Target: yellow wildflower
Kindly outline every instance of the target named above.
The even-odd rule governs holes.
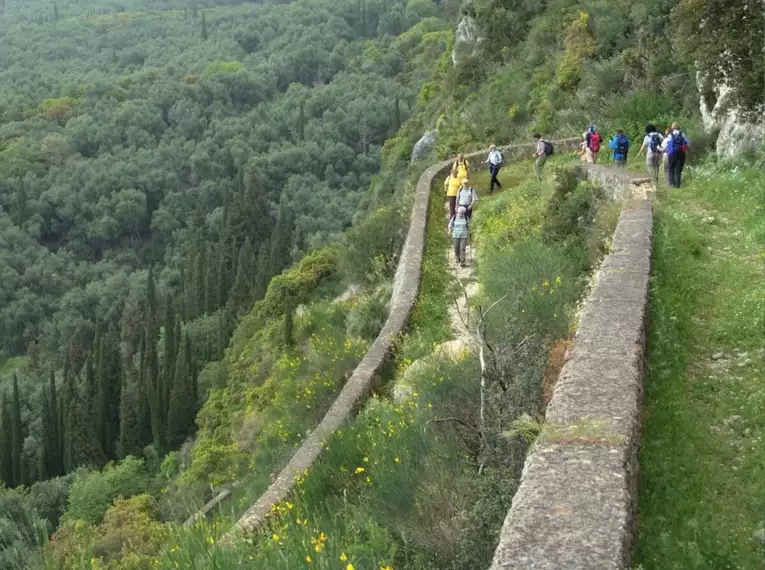
[[[280,539],[280,536],[278,534],[274,533],[273,535],[272,533],[272,540],[277,541],[281,540]]]
[[[346,570],[355,570],[354,565],[350,563],[346,565]]]
[[[365,470],[365,468],[360,466],[355,469],[355,473],[358,474],[363,473]]]
[[[398,464],[399,462],[400,464],[400,459],[398,456],[394,458],[394,462]]]
[[[348,560],[347,555],[343,552],[341,552],[340,557],[339,556],[340,561],[344,562]]]
[[[307,555],[305,558],[306,562],[309,564],[311,564],[312,563],[312,559],[310,555]]]

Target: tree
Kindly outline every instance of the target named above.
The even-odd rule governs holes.
[[[50,427],[52,431],[51,446],[51,451],[50,453],[53,470],[49,472],[49,477],[55,477],[64,473],[63,460],[63,445],[59,419],[60,413],[57,391],[55,380],[55,375],[52,370],[49,377],[48,391],[50,415],[52,423]]]
[[[142,331],[139,347],[139,358],[137,408],[138,438],[141,450],[152,442],[153,438],[150,401],[150,392],[148,384],[146,380],[146,333]]]
[[[177,352],[177,345],[180,339],[176,339],[175,334],[175,317],[172,300],[168,292],[166,298],[165,305],[164,332],[165,336],[164,341],[163,368],[162,385],[163,394],[162,398],[164,407],[163,415],[167,416],[171,387],[173,382],[175,371],[175,363]]]
[[[248,236],[239,252],[236,278],[230,296],[230,304],[235,314],[240,314],[244,311],[249,309],[252,301],[253,265],[253,253],[250,241]]]
[[[119,408],[120,387],[122,374],[121,369],[121,361],[117,337],[115,329],[111,329],[103,338],[99,348],[97,377],[98,387],[96,413],[96,428],[99,440],[106,457],[111,459],[116,457],[116,447],[120,431]]]
[[[13,456],[12,451],[13,431],[11,414],[6,396],[0,399],[0,478],[8,487],[13,486]]]
[[[60,452],[58,432],[57,405],[55,387],[55,379],[52,373],[48,386],[43,386],[40,403],[42,434],[40,452],[39,479],[45,479],[57,476],[63,472],[63,467],[60,463]]]
[[[101,466],[107,461],[98,439],[89,406],[77,389],[76,374],[71,365],[65,362],[64,381],[64,409],[65,427],[64,450],[64,464],[66,472],[70,472],[81,466]]]
[[[139,456],[143,448],[138,420],[137,401],[129,386],[128,380],[128,376],[123,369],[120,393],[120,426],[119,439],[117,449],[117,454],[118,458],[123,459],[128,456]]]
[[[189,336],[187,332],[183,340],[176,364],[176,373],[172,388],[168,418],[168,444],[170,448],[178,447],[193,433],[196,404],[194,398],[195,390],[193,384],[197,379],[192,378],[191,351]]]
[[[158,328],[157,323],[157,306],[155,286],[153,276],[153,271],[150,267],[147,285],[147,297],[145,323],[145,386],[149,395],[149,405],[151,416],[151,424],[154,444],[161,453],[165,449],[166,433],[163,393],[159,376],[159,367],[157,349]]]
[[[201,32],[201,36],[203,40],[207,40],[208,36],[207,28],[204,10],[202,13]]]
[[[287,294],[285,298],[284,315],[284,343],[286,347],[290,347],[294,345],[294,304],[291,295]]]
[[[22,463],[23,458],[22,454],[23,438],[23,433],[21,413],[21,407],[17,375],[14,372],[13,379],[12,406],[12,454],[13,476],[13,486],[22,484],[24,477],[24,467]]]
[[[277,220],[272,237],[270,259],[270,269],[271,275],[278,275],[289,263],[291,256],[291,252],[293,228],[293,221],[291,212],[287,204],[286,196],[282,194]]]
[[[258,300],[265,296],[269,282],[272,276],[270,269],[270,249],[268,241],[261,245],[256,264],[255,277],[252,298]]]
[[[54,3],[54,20],[57,21],[59,20],[59,13],[58,8],[56,3]]]

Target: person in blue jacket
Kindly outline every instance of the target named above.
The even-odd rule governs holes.
[[[618,129],[609,144],[609,147],[612,151],[612,155],[617,167],[624,168],[626,165],[630,142],[622,129]]]

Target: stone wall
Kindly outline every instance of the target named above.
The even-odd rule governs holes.
[[[613,237],[612,250],[597,272],[576,333],[547,409],[545,424],[526,461],[521,482],[503,526],[491,570],[597,570],[629,568],[635,531],[645,327],[649,293],[652,232],[652,204],[646,197],[652,181],[634,177],[624,171],[592,165],[582,165],[584,177],[601,182],[612,197],[626,200]]]
[[[434,181],[443,180],[452,162],[445,161],[436,164],[425,170],[417,182],[407,238],[403,247],[394,279],[394,288],[391,296],[389,315],[380,333],[318,426],[313,430],[266,491],[244,514],[235,525],[233,532],[252,532],[264,521],[274,505],[286,498],[293,488],[297,477],[311,467],[318,457],[324,444],[334,432],[353,416],[368,396],[374,384],[375,378],[389,354],[395,339],[404,331],[414,306],[420,283],[422,262],[424,251],[429,199]],[[533,144],[502,147],[506,162],[528,156],[531,169],[531,156],[535,148]],[[576,149],[581,139],[555,140],[556,152]],[[479,151],[465,156],[473,168],[480,168],[487,155],[487,151]]]

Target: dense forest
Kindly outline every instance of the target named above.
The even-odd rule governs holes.
[[[379,168],[380,148],[408,116],[420,82],[428,76],[412,69],[418,52],[441,51],[446,43],[441,19],[425,20],[413,41],[395,43],[392,38],[439,11],[430,3],[306,3],[202,8],[197,5],[153,6],[5,3],[2,21],[0,132],[0,275],[0,356],[28,356],[12,391],[9,374],[3,405],[18,411],[3,455],[12,455],[14,485],[132,452],[153,441],[161,447],[183,440],[193,427],[194,404],[187,410],[181,433],[165,435],[162,423],[174,424],[170,384],[221,355],[237,317],[263,295],[271,278],[307,251],[338,238],[362,207],[362,196]],[[97,445],[83,442],[83,449],[61,450],[64,441],[48,446],[48,429],[41,405],[70,419],[76,406],[85,417],[101,416]],[[153,434],[145,433],[118,453],[121,390],[136,400],[133,413],[142,427],[151,413]],[[160,382],[163,402],[150,408],[143,400]],[[430,47],[416,40],[430,33]]]
[[[0,507],[0,568],[31,567],[36,550],[52,532],[60,566],[78,568],[77,557],[101,548],[120,569],[122,543],[109,543],[122,515],[138,517],[148,553],[161,550],[169,523],[182,521],[211,496],[211,487],[242,480],[231,515],[245,508],[327,406],[384,321],[390,279],[403,238],[412,181],[421,168],[410,163],[411,148],[424,131],[437,128],[435,156],[527,139],[533,131],[575,136],[594,119],[603,130],[620,127],[636,138],[646,122],[683,118],[697,150],[714,140],[699,128],[697,71],[711,79],[734,78],[734,100],[747,114],[756,110],[763,93],[762,45],[742,40],[763,31],[743,1],[726,7],[689,0],[544,1],[314,0],[250,4],[143,0],[72,2],[0,0],[0,482]],[[453,65],[454,27],[465,16],[480,30]],[[714,41],[699,29],[707,21],[721,22]],[[362,287],[356,298],[337,297],[350,285]]]

